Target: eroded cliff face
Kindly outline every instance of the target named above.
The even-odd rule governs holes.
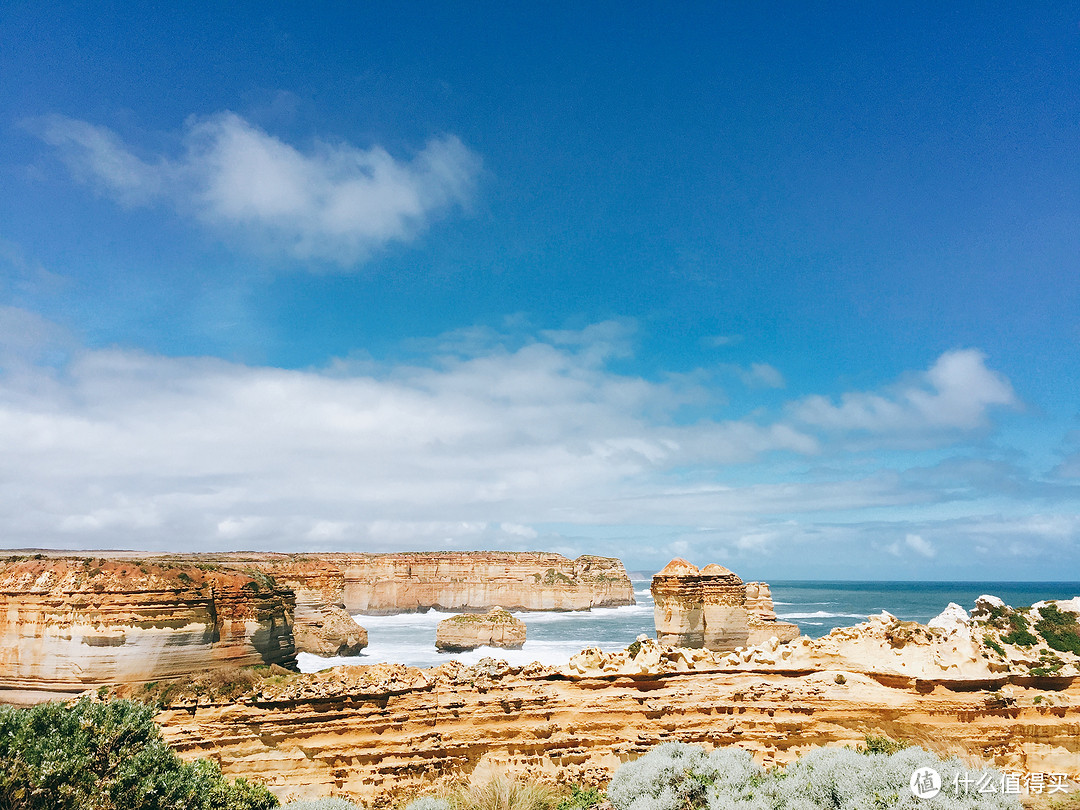
[[[264,571],[296,591],[298,616],[301,620],[309,604],[341,604],[348,612],[380,615],[434,609],[449,611],[486,611],[498,605],[511,610],[578,610],[634,604],[633,589],[621,560],[587,555],[571,560],[557,554],[534,552],[415,552],[386,554],[239,554],[215,555],[212,559],[225,564],[252,566]]]
[[[183,676],[214,669],[271,664],[295,667],[292,627],[292,594],[260,576],[194,566],[176,567],[134,560],[51,558],[16,560],[0,563],[0,688],[4,701],[23,702],[75,693],[100,685],[140,683]]]
[[[337,668],[263,687],[239,701],[178,704],[158,716],[169,742],[185,759],[208,755],[220,761],[228,775],[264,779],[281,799],[338,795],[385,808],[443,782],[486,779],[498,774],[586,784],[605,784],[620,764],[662,742],[679,741],[712,747],[733,745],[748,749],[763,764],[787,763],[814,746],[860,745],[868,733],[906,739],[936,751],[1017,771],[1078,774],[1080,770],[1080,687],[1071,678],[1040,686],[1010,686],[1007,693],[911,679],[888,679],[851,671],[823,670],[791,672],[773,666],[709,667],[630,674],[600,671],[583,675],[533,665],[518,669],[487,658],[470,668],[454,662],[427,671],[398,665]],[[651,657],[650,642],[639,645],[636,657]],[[699,649],[682,651],[687,659],[711,654]]]
[[[657,638],[661,643],[684,647],[724,651],[757,644],[774,637],[783,642],[799,637],[797,625],[779,621],[775,615],[769,585],[760,582],[745,583],[733,572],[717,564],[707,565],[701,570],[684,560],[675,559],[653,577],[652,584]]]

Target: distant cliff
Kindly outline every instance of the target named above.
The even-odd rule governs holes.
[[[486,611],[498,605],[509,610],[539,610],[572,611],[634,604],[633,587],[619,559],[584,555],[573,560],[550,552],[471,552],[411,552],[380,554],[353,554],[343,553],[305,554],[237,553],[202,557],[225,565],[257,568],[295,591],[298,621],[309,607],[316,604],[341,604],[349,613],[390,614],[434,609],[448,611]]]
[[[293,595],[261,574],[205,565],[173,565],[137,560],[55,557],[0,560],[0,686],[5,700],[26,701],[79,692],[105,684],[137,684],[216,669],[269,664],[295,667],[292,627]]]

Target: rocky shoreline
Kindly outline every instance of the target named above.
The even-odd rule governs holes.
[[[41,556],[7,561],[0,569],[0,694],[8,701],[28,689],[33,700],[84,693],[96,700],[116,695],[152,703],[168,744],[185,759],[213,758],[227,775],[264,781],[280,799],[344,796],[380,808],[448,782],[481,781],[497,774],[585,785],[604,785],[619,765],[666,741],[741,747],[763,765],[786,764],[813,747],[857,745],[868,735],[907,740],[940,754],[1012,771],[1080,774],[1080,600],[1047,602],[1017,609],[984,595],[970,612],[955,604],[924,626],[883,613],[816,639],[800,637],[775,616],[767,584],[746,583],[726,568],[675,561],[654,579],[657,639],[643,635],[623,650],[584,649],[562,666],[513,666],[489,657],[470,667],[455,661],[428,669],[392,664],[337,667],[308,675],[293,672],[296,650],[359,649],[367,638],[346,610],[361,589],[357,555],[229,555],[144,559]],[[524,643],[524,627],[506,611],[481,612],[484,600],[511,587],[538,592],[534,604],[577,592],[573,605],[622,598],[624,570],[619,562],[586,557],[549,567],[553,555],[435,555],[417,555],[401,588],[379,591],[404,600],[403,608],[471,594],[470,611],[447,621],[442,640],[448,647]],[[389,555],[364,571],[405,566],[407,555]],[[502,572],[489,588],[472,587],[494,567]],[[475,575],[458,574],[463,560],[477,564]]]
[[[395,665],[342,667],[253,686],[248,694],[224,701],[208,695],[177,700],[158,715],[171,746],[185,758],[212,757],[231,775],[264,779],[282,799],[342,795],[375,807],[392,805],[396,797],[460,780],[482,780],[497,773],[562,782],[603,785],[619,765],[662,742],[679,741],[714,747],[735,745],[751,752],[762,764],[784,764],[815,746],[857,746],[867,734],[907,740],[944,755],[958,754],[967,762],[1026,772],[1066,773],[1080,779],[1080,678],[1075,673],[1037,676],[970,660],[955,632],[902,622],[884,614],[819,639],[784,644],[774,641],[728,653],[667,646],[645,638],[616,653],[585,650],[563,667],[514,667],[490,658],[470,667],[454,662],[426,670]]]

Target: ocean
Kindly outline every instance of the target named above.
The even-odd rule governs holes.
[[[521,650],[479,649],[464,653],[450,654],[437,652],[434,643],[437,622],[453,614],[434,611],[390,616],[356,615],[357,621],[369,631],[369,645],[360,656],[327,658],[306,654],[299,655],[300,670],[308,672],[344,664],[398,663],[427,668],[455,659],[470,664],[490,655],[520,666],[534,661],[558,666],[586,647],[595,646],[609,651],[620,649],[634,641],[640,633],[654,636],[653,605],[648,581],[634,581],[636,605],[583,612],[523,612],[514,614],[527,623],[527,640]],[[797,624],[804,636],[819,637],[838,627],[856,624],[885,609],[901,619],[925,623],[954,601],[970,611],[978,595],[993,594],[1013,606],[1029,605],[1043,599],[1067,599],[1080,595],[1080,583],[934,582],[842,582],[784,581],[770,583],[777,617]]]

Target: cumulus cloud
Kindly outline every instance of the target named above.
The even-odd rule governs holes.
[[[362,148],[346,143],[315,142],[308,150],[300,150],[228,111],[207,117],[190,119],[185,128],[180,155],[140,156],[116,134],[104,127],[56,115],[33,122],[32,129],[56,150],[77,177],[127,205],[146,205],[160,200],[224,233],[244,235],[249,244],[284,252],[299,259],[329,260],[347,266],[362,260],[383,244],[414,238],[438,212],[470,200],[481,160],[452,134],[432,139],[410,160],[397,159],[380,146]]]
[[[1019,402],[1008,380],[985,365],[985,355],[977,349],[947,351],[926,371],[884,393],[855,392],[843,394],[838,405],[824,396],[810,396],[791,407],[791,415],[797,422],[834,431],[860,431],[879,434],[917,433],[947,430],[974,430],[988,425],[988,412],[995,407],[1017,407]]]
[[[557,332],[512,349],[498,347],[465,356],[440,357],[435,364],[380,368],[359,373],[255,367],[209,358],[172,358],[119,349],[78,350],[62,368],[37,365],[31,374],[0,375],[0,471],[9,485],[0,498],[0,517],[8,540],[29,543],[40,537],[122,545],[192,538],[210,545],[389,543],[402,520],[413,538],[468,536],[494,543],[528,544],[538,537],[532,524],[573,517],[589,522],[606,513],[623,485],[662,476],[687,464],[721,464],[750,460],[772,451],[812,452],[814,440],[787,426],[711,420],[684,426],[655,417],[678,406],[681,394],[666,384],[614,373],[600,360],[621,328],[596,324],[577,333]],[[8,322],[38,327],[36,321],[8,311]]]
[[[952,539],[966,536],[970,543],[1070,542],[1077,523],[1049,518],[1001,528],[997,520],[944,525],[862,520],[894,510],[903,515],[975,495],[968,487],[956,497],[956,475],[979,482],[978,470],[950,466],[943,477],[886,469],[857,469],[824,454],[835,446],[804,426],[761,418],[678,420],[681,404],[695,393],[666,378],[656,381],[611,370],[628,349],[629,323],[615,323],[501,339],[492,329],[431,341],[428,356],[404,366],[370,360],[323,369],[289,370],[204,358],[167,357],[122,349],[87,349],[34,314],[7,307],[0,312],[0,372],[0,520],[7,547],[46,545],[76,547],[339,549],[466,548],[556,548],[621,555],[643,563],[682,544],[698,559],[824,560],[855,560],[868,548],[899,565],[879,537],[906,537],[895,545],[903,564],[961,562]],[[35,347],[64,346],[60,361]],[[844,526],[822,524],[840,515]]]
[[[774,367],[765,363],[753,363],[749,368],[741,371],[741,377],[746,385],[753,388],[785,388],[785,381],[783,375]]]

